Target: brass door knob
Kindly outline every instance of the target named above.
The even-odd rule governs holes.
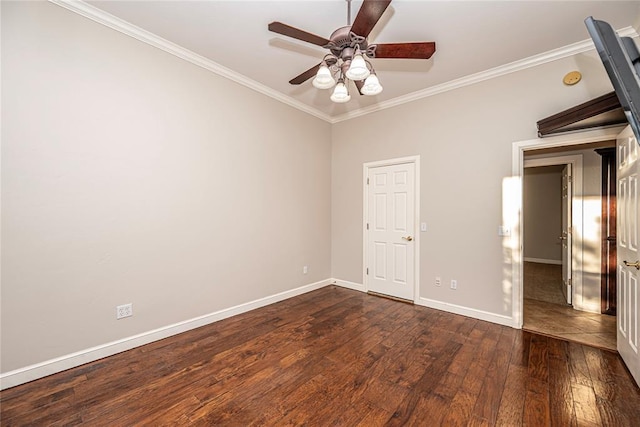
[[[640,260],[637,261],[632,263],[625,260],[625,261],[622,262],[628,267],[634,267],[639,270],[640,270]]]
[[[402,238],[407,241],[411,241],[413,240],[412,236],[408,236],[404,237],[404,235]]]

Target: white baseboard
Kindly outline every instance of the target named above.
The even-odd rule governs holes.
[[[310,284],[211,313],[122,339],[83,350],[39,363],[0,374],[0,390],[8,388],[72,368],[140,346],[184,332],[236,315],[246,312],[327,286],[332,283],[332,279],[326,279],[321,281]]]
[[[443,311],[461,315],[502,325],[517,328],[517,325],[514,325],[513,317],[506,316],[466,307],[425,298],[419,297],[415,304]],[[332,283],[338,286],[363,292],[366,292],[365,285],[338,279],[332,279]]]
[[[498,324],[511,327],[514,327],[513,318],[510,316],[501,315],[457,305],[443,302],[422,297],[420,297],[416,303],[416,304],[448,312],[465,316]]]
[[[362,284],[357,283],[343,280],[336,279],[332,279],[332,282],[338,286],[340,286],[346,288],[363,292],[366,292],[365,286]]]
[[[262,307],[333,284],[346,288],[366,293],[365,285],[358,283],[336,279],[326,279],[320,281],[215,312],[115,341],[90,348],[36,364],[0,374],[0,390],[12,387],[75,367],[137,347],[184,332]],[[507,326],[514,327],[511,317],[420,297],[415,304]]]
[[[560,260],[553,260],[549,259],[535,258],[525,257],[524,260],[526,262],[540,263],[545,264],[562,265],[562,261]]]

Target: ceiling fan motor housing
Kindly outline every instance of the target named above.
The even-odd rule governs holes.
[[[330,42],[325,47],[330,50],[332,54],[344,60],[348,60],[352,58],[357,45],[363,53],[367,52],[368,43],[366,38],[357,35],[351,32],[351,26],[345,26],[340,28],[339,28],[332,33],[330,37]]]

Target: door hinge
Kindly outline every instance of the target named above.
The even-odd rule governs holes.
[[[366,226],[366,230],[369,230],[369,223],[367,223]]]
[[[366,269],[366,275],[370,274],[369,273],[369,269],[367,267]]]
[[[367,185],[369,185],[369,181],[370,182],[368,177],[367,180]]]

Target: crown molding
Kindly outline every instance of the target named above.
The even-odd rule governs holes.
[[[331,117],[320,111],[268,87],[196,53],[182,47],[106,12],[81,0],[47,0],[50,2],[138,40],[219,75],[260,93],[268,96],[295,108],[328,122],[331,122]]]
[[[591,39],[582,41],[520,60],[477,73],[466,76],[437,85],[374,105],[331,118],[331,124],[351,119],[386,109],[459,88],[533,67],[558,60],[594,49],[594,45]],[[622,37],[638,37],[638,33],[633,27],[629,26],[616,32]]]
[[[48,0],[48,1],[166,52],[242,85],[330,123],[337,123],[449,91],[557,60],[594,49],[593,42],[589,39],[510,63],[433,86],[370,106],[333,117],[268,87],[217,63],[110,14],[81,0]],[[629,26],[617,31],[621,37],[638,37],[638,33],[633,27]]]

